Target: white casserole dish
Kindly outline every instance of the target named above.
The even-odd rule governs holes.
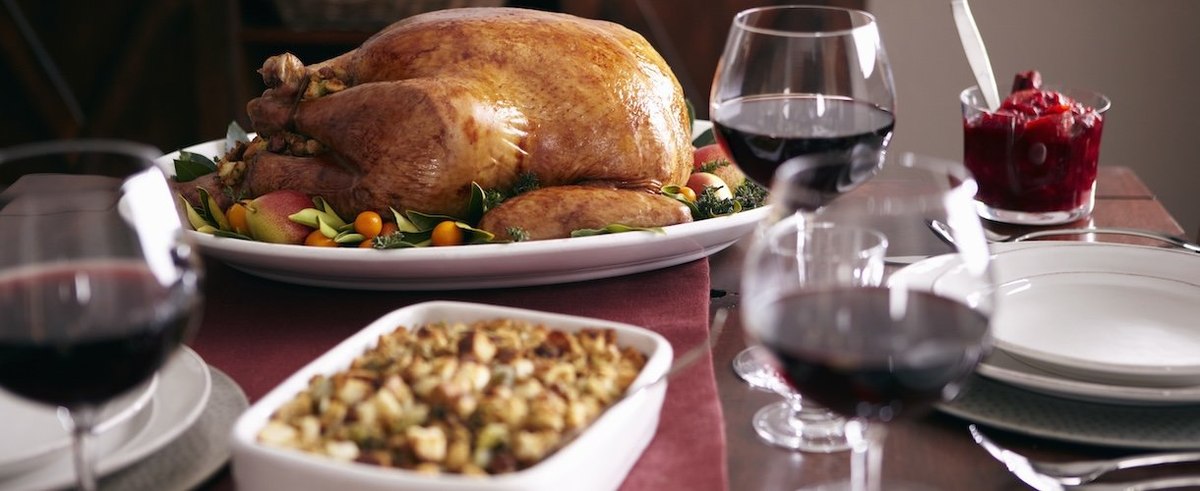
[[[313,375],[331,375],[348,367],[352,360],[374,345],[380,336],[402,325],[410,328],[432,322],[461,322],[505,318],[544,324],[551,328],[571,332],[584,328],[607,328],[615,330],[619,345],[633,347],[647,355],[646,364],[628,390],[632,391],[657,379],[668,370],[673,358],[672,347],[661,335],[635,326],[598,319],[471,303],[438,301],[418,304],[396,310],[380,318],[299,370],[248,409],[238,420],[232,433],[233,473],[238,488],[246,490],[388,490],[473,491],[562,489],[565,484],[576,490],[609,490],[618,488],[655,434],[667,384],[660,384],[606,410],[573,442],[534,466],[517,472],[484,478],[445,474],[434,476],[366,464],[339,462],[322,456],[259,444],[257,436],[275,410],[306,388]]]

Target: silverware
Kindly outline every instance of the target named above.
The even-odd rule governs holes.
[[[1153,490],[1200,486],[1200,476],[1182,476],[1116,483],[1092,483],[1096,479],[1110,471],[1172,463],[1200,461],[1200,452],[1180,452],[1151,454],[1112,459],[1058,463],[1036,462],[998,445],[984,436],[973,423],[968,427],[973,439],[991,455],[1002,463],[1023,482],[1040,491],[1056,491],[1077,490],[1082,491]]]
[[[1075,228],[1042,230],[1016,235],[1007,235],[985,230],[988,242],[996,243],[1019,242],[1032,239],[1055,236],[1093,234],[1134,236],[1162,241],[1190,251],[1200,253],[1200,246],[1183,238],[1155,231],[1120,227],[1098,227],[1094,228]],[[948,226],[944,223],[936,220],[930,220],[927,225],[939,238],[949,244],[953,244],[953,237]]]

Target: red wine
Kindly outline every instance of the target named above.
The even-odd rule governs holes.
[[[0,275],[0,387],[23,397],[49,404],[72,407],[103,402],[146,381],[182,341],[190,321],[194,292],[162,286],[143,263],[130,261],[83,261],[50,267],[33,267]]]
[[[876,287],[832,289],[798,293],[775,300],[776,304],[755,312],[756,330],[765,346],[775,354],[784,375],[802,395],[846,416],[886,421],[906,415],[918,414],[932,404],[956,394],[959,383],[972,372],[987,350],[988,317],[959,302],[924,292],[910,291],[896,303],[891,302],[888,289]]]
[[[803,208],[815,209],[857,186],[874,174],[882,164],[884,152],[893,132],[895,119],[891,112],[867,103],[846,98],[823,96],[774,94],[733,99],[714,108],[713,119],[716,138],[741,169],[756,182],[769,186],[777,169],[785,164],[801,166],[800,171],[792,177],[793,183],[811,191],[810,196],[804,198]]]

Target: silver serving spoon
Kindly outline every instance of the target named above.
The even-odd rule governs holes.
[[[987,52],[969,6],[966,0],[952,0],[951,5],[954,18],[963,48],[978,85],[990,112],[994,112],[1000,105],[1000,98],[994,75]]]

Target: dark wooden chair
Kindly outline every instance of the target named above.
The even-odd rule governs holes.
[[[138,140],[164,148],[195,142],[200,135],[219,135],[245,101],[235,101],[227,88],[233,70],[226,11],[231,0],[138,0],[116,10],[106,3],[75,0],[20,1],[5,0],[0,8],[0,76],[10,77],[15,94],[6,94],[6,110],[0,113],[0,146],[41,139],[81,137],[118,137]]]

